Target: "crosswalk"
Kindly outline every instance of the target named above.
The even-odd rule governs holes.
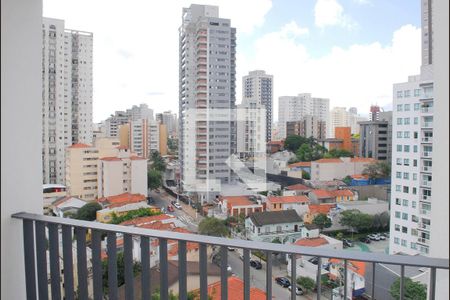
[[[176,217],[179,219],[179,220],[187,225],[197,226],[197,225],[192,217],[188,215],[180,215]]]

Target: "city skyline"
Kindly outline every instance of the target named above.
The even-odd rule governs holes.
[[[397,2],[395,6],[391,3],[349,0],[345,1],[321,0],[290,4],[285,6],[269,1],[258,2],[248,1],[244,4],[231,1],[209,1],[208,4],[220,6],[223,16],[232,19],[232,26],[237,27],[237,69],[236,104],[241,103],[241,78],[251,70],[261,69],[274,76],[274,120],[277,116],[278,97],[303,93],[319,94],[330,99],[330,106],[356,106],[360,113],[368,112],[371,104],[377,104],[387,109],[391,109],[392,97],[392,82],[400,82],[410,74],[418,74],[420,65],[420,3]],[[154,9],[139,2],[135,3],[136,10],[124,13],[119,4],[109,2],[109,14],[99,23],[97,17],[102,5],[88,2],[54,2],[47,0],[44,4],[44,16],[64,19],[69,28],[91,31],[95,34],[94,53],[94,123],[106,119],[113,111],[122,110],[133,104],[147,103],[152,109],[163,111],[168,110],[177,111],[177,86],[178,29],[180,9],[187,6],[192,2],[163,3]],[[379,29],[372,25],[377,16],[387,21]],[[163,43],[165,47],[154,47],[154,40]],[[202,5],[207,1],[194,1]],[[124,22],[115,22],[120,17]],[[115,71],[111,72],[112,61]]]

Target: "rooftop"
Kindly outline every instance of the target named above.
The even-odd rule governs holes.
[[[87,144],[79,143],[75,144],[74,144],[68,147],[69,149],[84,148],[91,148],[92,146]]]
[[[302,222],[302,220],[295,210],[289,209],[291,210],[273,211],[257,212],[249,215],[251,220],[256,226],[260,226],[274,224],[293,223],[298,222]]]
[[[298,162],[296,163],[290,164],[287,166],[288,168],[301,167],[311,167],[311,162]]]
[[[167,220],[176,219],[176,217],[172,215],[165,214],[161,214],[159,215],[151,216],[141,217],[130,220],[125,221],[119,224],[122,225],[126,225],[124,226],[131,225],[137,226],[141,225],[158,221],[162,221]]]
[[[144,195],[140,194],[123,193],[121,194],[112,196],[104,197],[97,199],[97,202],[101,204],[103,206],[109,206],[113,204],[118,206],[118,204],[122,205],[144,201],[146,201],[146,197]]]
[[[227,208],[230,209],[234,206],[242,206],[253,205],[257,204],[256,202],[249,200],[249,196],[223,196],[219,198],[221,201],[226,200],[227,202]]]
[[[316,237],[318,238],[303,238],[298,240],[293,244],[300,246],[312,247],[316,247],[328,244],[328,242],[325,238],[321,237]]]
[[[318,199],[327,198],[333,198],[335,197],[332,192],[326,190],[320,189],[315,189],[317,190],[312,190],[310,193],[314,194]]]
[[[300,195],[302,196],[269,196],[268,199],[271,203],[309,203],[309,198],[306,196]]]
[[[310,190],[311,188],[302,184],[294,184],[296,185],[291,185],[286,187],[287,190]]]
[[[244,284],[243,280],[235,276],[230,276],[232,277],[228,277],[228,299],[237,300],[244,300]],[[208,285],[208,294],[211,300],[221,300],[221,282],[219,281]],[[250,300],[258,300],[266,298],[266,293],[259,289],[252,287],[250,289]],[[194,300],[200,299],[200,290],[193,291],[195,295]]]
[[[328,214],[332,208],[336,207],[336,204],[309,204],[309,210],[310,214],[318,214],[322,213],[323,214]]]

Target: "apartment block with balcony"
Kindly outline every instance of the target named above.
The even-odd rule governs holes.
[[[359,122],[360,129],[359,148],[359,156],[364,157],[371,157],[381,161],[385,161],[391,164],[392,146],[392,112],[379,112],[378,120]]]

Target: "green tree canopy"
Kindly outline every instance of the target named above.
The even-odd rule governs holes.
[[[370,229],[373,225],[373,216],[368,214],[362,213],[358,210],[355,209],[351,210],[347,210],[342,212],[341,215],[340,221],[339,221],[341,225],[350,227],[353,231],[366,230]]]
[[[151,156],[151,168],[157,170],[161,172],[164,172],[166,168],[166,164],[164,160],[158,151],[152,151]]]
[[[314,161],[319,159],[323,157],[323,156],[326,151],[326,149],[318,144],[312,145],[305,143],[300,146],[300,147],[296,152],[297,158],[301,161]]]
[[[226,227],[225,222],[216,218],[212,217],[205,217],[199,224],[198,229],[200,234],[205,235],[223,237],[228,236],[229,232],[228,228]]]
[[[383,178],[389,178],[391,174],[391,168],[389,164],[385,162],[379,161],[378,162],[372,163],[367,166],[363,171],[362,174],[367,175],[370,179]]]
[[[305,294],[313,290],[316,284],[315,280],[312,279],[312,278],[304,276],[301,276],[297,278],[297,284],[304,289],[305,293]]]
[[[81,220],[92,221],[96,220],[96,213],[97,211],[102,209],[102,207],[99,203],[95,202],[89,202],[79,209],[75,217],[76,219]]]
[[[331,149],[326,153],[324,154],[324,158],[331,158],[348,157],[354,157],[354,155],[352,152],[342,149]]]
[[[121,250],[120,252],[117,252],[117,283],[119,287],[125,283],[125,267],[124,254]],[[102,261],[102,268],[103,289],[105,293],[108,293],[108,260],[107,258]],[[142,268],[142,267],[140,263],[135,261],[133,264],[133,273],[135,276],[141,272]]]
[[[415,282],[410,278],[406,277],[404,280],[404,298],[412,300],[427,300],[427,289],[426,285],[419,282]],[[395,299],[400,299],[400,277],[393,282],[390,288],[390,292],[391,296]]]
[[[311,179],[310,173],[307,172],[303,170],[302,173],[302,179],[309,180]]]
[[[321,229],[319,230],[323,230],[323,228],[327,228],[331,227],[332,223],[330,219],[326,214],[321,213],[317,215],[316,215],[313,220],[312,223],[316,225]]]
[[[130,211],[123,215],[119,216],[118,216],[114,213],[113,212],[112,219],[109,224],[119,224],[125,221],[126,221],[141,217],[148,216],[160,215],[162,213],[159,211],[154,211],[153,209],[149,208],[138,208],[140,209]]]
[[[289,150],[293,152],[297,151],[298,148],[303,144],[308,142],[308,139],[304,137],[297,135],[291,135],[287,137],[284,142],[284,148]]]
[[[161,172],[156,169],[153,169],[153,168],[148,171],[148,188],[149,188],[153,190],[162,186],[162,176]]]

